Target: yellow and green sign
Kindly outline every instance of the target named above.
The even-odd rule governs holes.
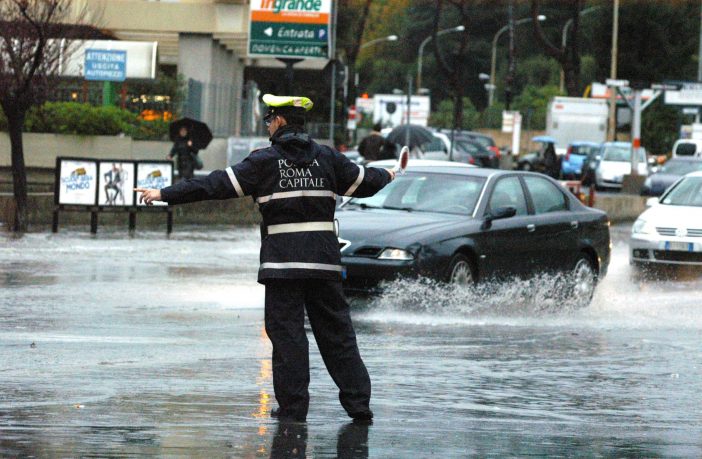
[[[251,0],[248,52],[249,57],[300,58],[317,58],[328,59],[330,50],[330,25],[332,0]]]

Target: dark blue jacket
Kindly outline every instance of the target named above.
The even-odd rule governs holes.
[[[207,200],[251,196],[258,204],[263,218],[262,239],[258,280],[262,283],[269,279],[288,278],[309,278],[341,280],[341,272],[339,244],[334,231],[334,214],[337,196],[367,197],[373,195],[391,181],[390,173],[384,169],[359,167],[334,149],[317,144],[300,128],[285,126],[273,134],[271,147],[254,151],[240,163],[222,170],[214,171],[206,177],[186,180],[161,190],[162,200],[172,205]]]

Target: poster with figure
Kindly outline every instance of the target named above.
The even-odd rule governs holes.
[[[103,206],[130,206],[134,205],[134,188],[135,166],[134,162],[112,161],[100,161],[99,165],[98,186],[98,205]]]
[[[77,158],[67,158],[57,157],[56,173],[55,202],[61,205],[95,205],[97,192],[97,165],[96,161]]]
[[[136,187],[141,188],[160,189],[173,184],[173,163],[169,161],[145,161],[137,163],[136,179],[137,179]],[[154,202],[154,205],[168,205],[163,202]],[[144,204],[138,202],[138,193],[136,197],[138,205],[143,206]]]

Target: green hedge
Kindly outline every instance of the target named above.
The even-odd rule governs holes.
[[[24,132],[65,134],[86,136],[93,135],[105,135],[109,136],[122,134],[130,136],[136,140],[162,140],[168,137],[168,123],[163,121],[146,121],[139,119],[137,115],[129,111],[113,106],[93,106],[88,104],[69,102],[48,102],[38,107],[34,107],[28,112],[24,128]],[[0,113],[0,130],[7,130],[7,122],[1,110]]]

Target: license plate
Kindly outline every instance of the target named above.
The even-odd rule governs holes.
[[[682,242],[672,241],[666,241],[665,244],[665,250],[670,251],[676,251],[693,252],[695,248],[693,243]]]

